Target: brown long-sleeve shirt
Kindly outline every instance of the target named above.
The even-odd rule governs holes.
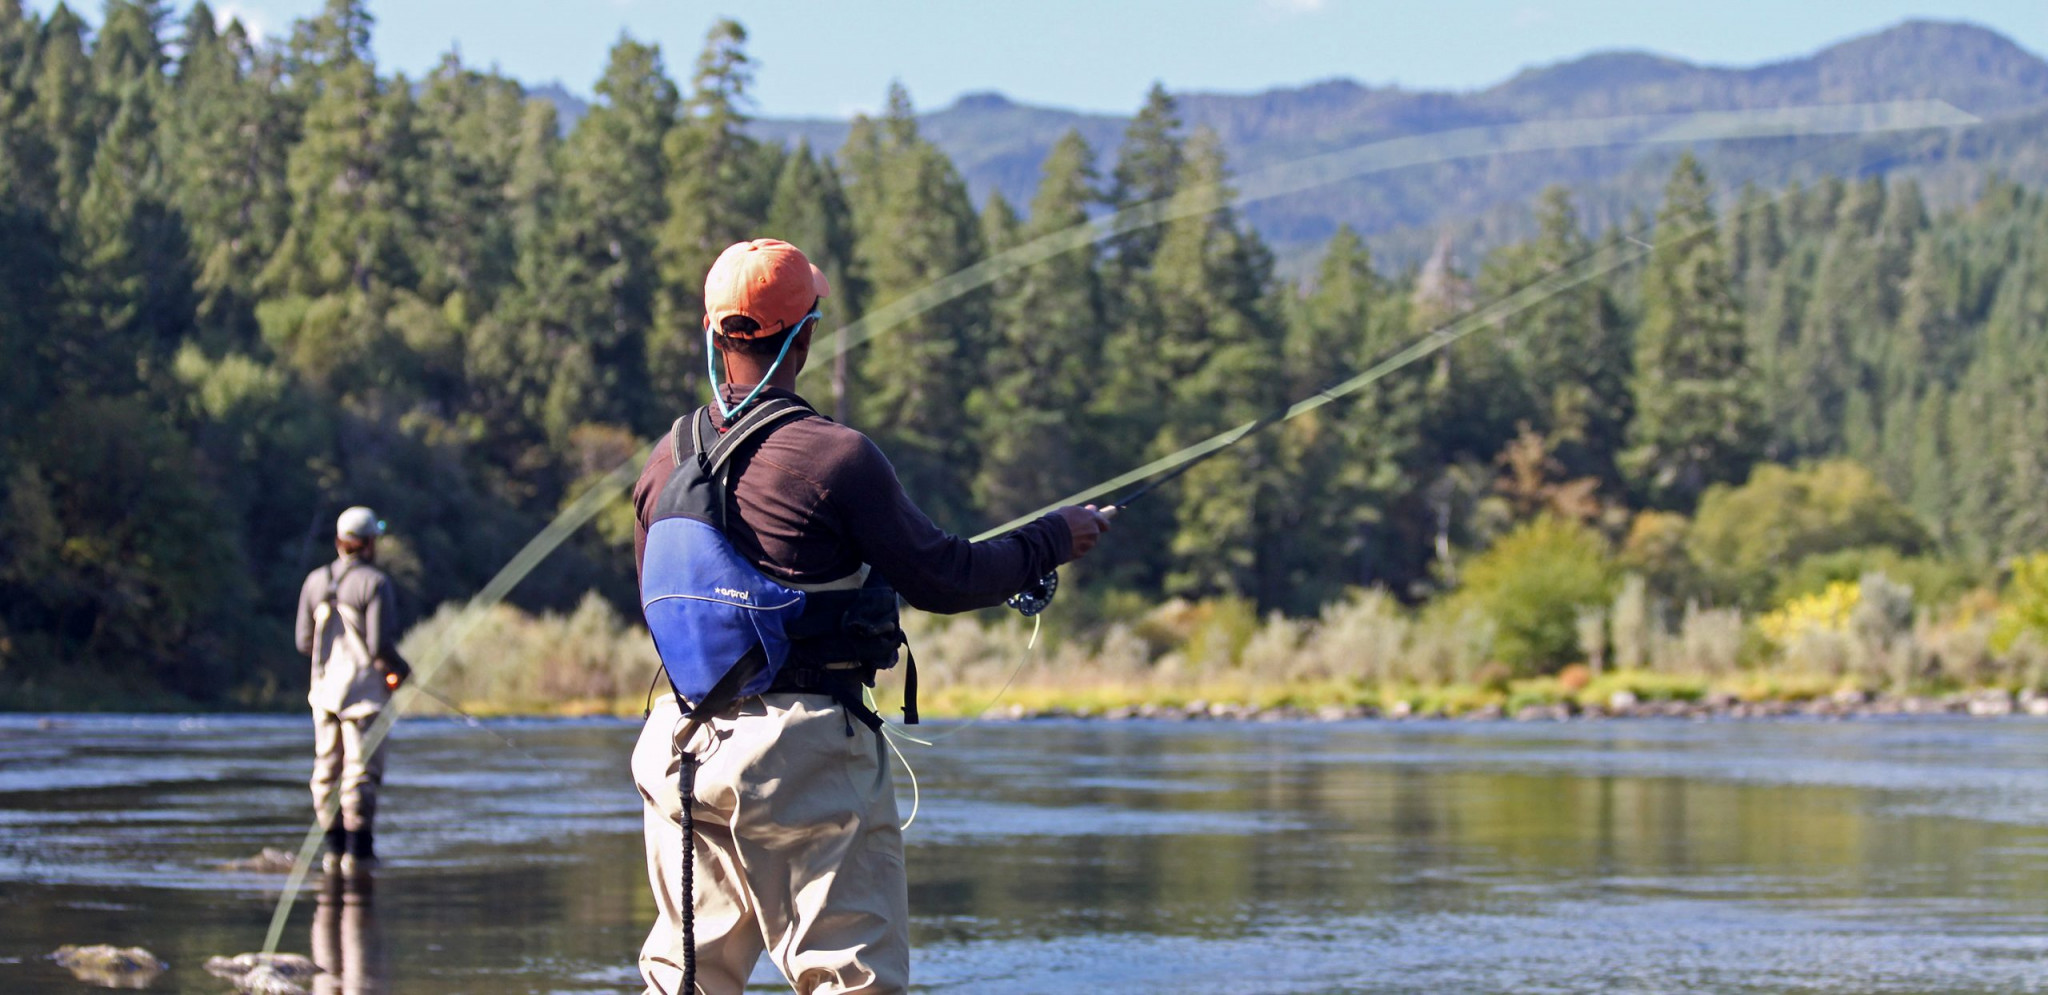
[[[782,424],[764,441],[749,444],[733,456],[734,515],[727,526],[734,548],[769,576],[785,582],[811,585],[843,579],[867,564],[914,608],[950,614],[997,605],[1049,570],[1073,558],[1071,535],[1063,519],[1049,514],[1004,537],[975,544],[941,530],[906,496],[890,462],[865,435],[822,416],[806,416]],[[676,467],[667,440],[657,445],[634,489],[636,568],[644,559],[646,536],[660,494]],[[760,398],[800,399],[794,392],[768,387]],[[737,402],[751,386],[726,385],[728,403]],[[714,422],[723,430],[726,421],[713,410]]]

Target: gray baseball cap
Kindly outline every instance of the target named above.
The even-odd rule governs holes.
[[[364,506],[353,506],[342,512],[337,522],[336,533],[338,539],[369,539],[379,537],[385,533],[385,523],[381,521],[373,510]]]

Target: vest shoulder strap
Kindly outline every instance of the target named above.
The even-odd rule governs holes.
[[[708,407],[700,408],[694,417],[692,436],[696,455],[702,462],[703,470],[716,477],[741,445],[795,418],[808,416],[815,413],[807,405],[790,399],[776,398],[760,404],[751,409],[719,437],[711,423]]]
[[[358,562],[352,560],[338,577],[334,572],[334,565],[331,561],[326,568],[328,581],[326,593],[323,600],[330,605],[337,603],[340,583],[353,571]]]

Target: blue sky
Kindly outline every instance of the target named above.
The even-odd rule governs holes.
[[[558,79],[587,95],[621,31],[661,44],[672,75],[684,80],[708,25],[723,12],[747,25],[757,66],[756,111],[771,116],[840,115],[876,109],[890,80],[901,79],[921,108],[942,107],[964,92],[998,90],[1022,102],[1121,113],[1135,108],[1153,79],[1173,89],[1247,92],[1337,77],[1423,89],[1470,89],[1495,82],[1528,65],[1555,62],[1599,49],[1644,49],[1704,63],[1744,65],[1804,54],[1831,42],[1920,16],[1972,21],[1997,29],[2035,53],[2048,52],[2048,11],[2039,0],[1722,0],[1673,4],[1614,0],[1025,0],[1021,2],[725,0],[372,0],[376,52],[385,69],[424,73],[453,45],[470,64],[497,67],[530,83]],[[320,0],[218,0],[215,11],[234,13],[273,35],[320,8]],[[45,12],[55,0],[29,0]]]

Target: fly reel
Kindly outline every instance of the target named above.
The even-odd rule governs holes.
[[[1015,610],[1025,617],[1033,617],[1044,611],[1051,603],[1058,588],[1059,582],[1057,571],[1049,571],[1035,582],[1011,597],[1005,602],[1006,606]]]

